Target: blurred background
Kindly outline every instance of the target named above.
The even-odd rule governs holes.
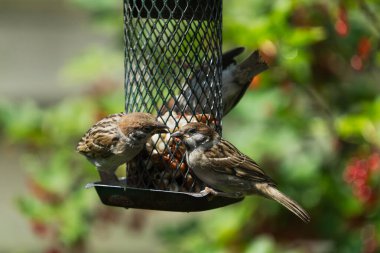
[[[269,1],[263,0],[224,1],[224,50],[243,45],[247,49],[242,59],[258,47],[271,68],[253,80],[249,90],[237,107],[224,120],[224,137],[230,140],[242,151],[255,159],[278,184],[280,189],[301,203],[311,213],[312,221],[305,225],[277,203],[259,197],[248,197],[243,202],[225,208],[199,213],[178,213],[130,210],[102,206],[94,190],[84,190],[83,185],[97,179],[95,170],[85,159],[74,152],[75,144],[92,123],[110,113],[123,111],[123,52],[122,5],[120,1],[98,0],[0,0],[0,173],[0,252],[239,252],[249,253],[356,252],[371,253],[380,252],[380,51],[380,4],[374,0],[333,1],[319,0],[298,1],[282,0]]]

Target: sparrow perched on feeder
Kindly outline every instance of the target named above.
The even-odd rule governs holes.
[[[237,64],[235,57],[239,55],[244,51],[244,47],[238,47],[226,52],[222,56],[222,87],[221,87],[223,107],[223,115],[228,114],[231,110],[241,99],[255,76],[268,69],[268,65],[262,60],[258,51],[256,50],[241,63]],[[176,99],[172,99],[165,104],[159,114],[163,114],[169,109],[171,109],[177,113],[181,113],[183,112],[193,114],[193,112],[201,113],[205,110],[200,109],[203,106],[207,106],[210,99],[214,95],[208,87],[211,80],[207,82],[207,79],[212,79],[213,73],[209,73],[210,69],[206,66],[198,69],[195,74],[183,88],[181,94]]]
[[[206,125],[201,123],[189,123],[176,132],[171,135],[180,139],[186,147],[186,157],[187,163],[197,177],[201,180],[208,186],[200,193],[205,194],[221,195],[228,197],[236,198],[252,194],[257,194],[275,200],[292,212],[305,222],[310,221],[310,217],[307,212],[294,201],[278,190],[273,180],[262,171],[256,162],[240,152],[237,148],[227,141],[221,138],[218,133]]]
[[[168,128],[165,124],[158,122],[154,116],[147,113],[136,112],[128,114],[122,113],[109,115],[92,126],[82,138],[79,142],[76,149],[79,153],[83,155],[92,163],[96,166],[102,182],[114,184],[118,184],[118,179],[115,173],[116,169],[121,165],[133,159],[136,155],[140,153],[144,147],[146,142],[155,134],[168,132]]]

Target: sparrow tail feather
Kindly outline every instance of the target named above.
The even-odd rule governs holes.
[[[256,185],[256,186],[260,193],[264,195],[265,197],[273,199],[278,202],[285,207],[290,211],[300,218],[300,219],[306,223],[310,222],[310,217],[308,213],[297,203],[278,190],[278,189],[265,183],[266,184],[262,184]]]

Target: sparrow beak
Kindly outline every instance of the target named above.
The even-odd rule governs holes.
[[[156,124],[154,133],[158,134],[161,133],[169,133],[169,127],[164,124],[159,122],[159,123]]]
[[[181,139],[183,137],[183,133],[179,131],[176,132],[171,134],[171,137],[173,137]]]

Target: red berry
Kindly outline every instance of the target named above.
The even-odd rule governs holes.
[[[348,33],[349,29],[349,25],[347,19],[347,12],[345,7],[344,6],[340,6],[338,13],[338,18],[335,24],[335,29],[339,36],[346,36]]]
[[[373,172],[374,171],[376,171],[380,169],[380,154],[376,153],[375,153],[371,155],[368,160],[368,164],[369,170]]]
[[[360,58],[364,60],[366,60],[368,57],[370,53],[371,49],[371,43],[370,39],[366,37],[362,37],[359,41],[358,46],[357,53]]]
[[[370,158],[365,159],[357,160],[359,159],[353,159],[347,166],[344,175],[344,179],[347,183],[351,185],[353,191],[355,196],[361,201],[366,203],[370,202],[373,196],[371,187],[369,186],[370,170],[370,164],[371,166]]]

